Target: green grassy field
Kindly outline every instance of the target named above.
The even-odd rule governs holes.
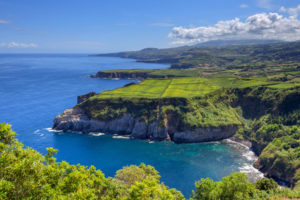
[[[230,77],[226,78],[197,78],[184,78],[162,79],[148,79],[137,84],[132,85],[124,87],[109,91],[104,91],[100,94],[92,98],[122,98],[126,97],[139,98],[153,98],[176,97],[182,97],[186,98],[198,96],[202,96],[215,91],[222,88],[241,88],[254,86],[265,85],[272,85],[274,88],[277,83],[263,80],[259,79],[250,79],[234,78]],[[286,85],[287,88],[291,85]]]

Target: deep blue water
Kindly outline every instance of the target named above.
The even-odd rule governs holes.
[[[170,142],[152,142],[137,140],[131,140],[109,135],[98,136],[70,133],[57,133],[49,131],[52,124],[53,119],[65,109],[73,107],[76,103],[77,96],[92,91],[99,92],[120,87],[135,80],[114,80],[89,78],[88,75],[95,74],[98,70],[113,69],[152,68],[165,68],[169,65],[138,63],[130,59],[95,57],[89,57],[85,55],[44,55],[34,54],[21,55],[13,54],[9,55],[0,54],[0,122],[4,121],[13,125],[13,129],[18,133],[19,140],[25,144],[43,153],[48,146],[60,149],[57,155],[58,161],[65,160],[73,164],[94,165],[108,176],[113,176],[115,171],[127,165],[144,163],[152,165],[160,172],[162,181],[170,187],[174,187],[182,191],[187,197],[194,187],[194,182],[203,177],[208,177],[218,180],[235,171],[253,171],[250,166],[253,162],[253,158],[246,149],[240,146],[221,142],[196,144],[174,144]]]

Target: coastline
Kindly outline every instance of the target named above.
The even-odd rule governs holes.
[[[258,157],[252,149],[252,144],[249,140],[243,139],[243,140],[236,138],[232,137],[228,139],[224,139],[222,142],[229,144],[234,145],[234,148],[241,152],[242,156],[246,157],[251,163],[252,164],[248,165],[247,164],[240,168],[240,172],[243,172],[247,174],[248,176],[248,181],[251,182],[255,183],[257,181],[263,178],[265,178],[264,173],[255,167],[254,164],[258,159]]]
[[[247,173],[248,177],[248,181],[254,183],[259,180],[265,177],[263,172],[258,169],[254,167],[254,163],[258,160],[258,157],[251,148],[252,144],[249,140],[240,140],[233,137],[230,138],[217,141],[207,142],[201,142],[197,144],[206,143],[215,143],[219,144],[222,143],[230,145],[232,145],[234,149],[235,149],[244,157],[248,160],[248,163],[244,163],[244,165],[240,167],[239,168],[239,172]],[[89,133],[69,131],[69,133],[87,134],[96,137],[106,135],[111,135],[113,139],[124,139],[135,140],[137,139],[129,136],[131,135],[126,135],[114,134],[102,132],[87,132]],[[54,132],[58,133],[64,131],[58,131],[54,129],[51,128],[45,129],[50,132]],[[161,142],[161,141],[154,140],[148,139],[142,139],[147,141],[148,143]],[[172,143],[177,144],[176,142],[172,141],[167,141]]]

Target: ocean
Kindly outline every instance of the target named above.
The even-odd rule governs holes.
[[[139,80],[116,80],[91,78],[88,76],[101,70],[145,68],[154,69],[166,68],[170,65],[162,64],[141,63],[131,59],[103,57],[93,57],[83,54],[0,54],[0,122],[6,122],[12,124],[13,128],[18,134],[17,138],[25,145],[46,154],[46,147],[53,147],[59,150],[56,156],[58,161],[65,160],[72,164],[93,165],[104,172],[106,176],[114,176],[115,172],[125,166],[143,163],[154,166],[160,173],[162,182],[171,188],[175,188],[181,191],[188,198],[194,188],[194,182],[207,177],[217,181],[233,172],[239,171],[246,172],[252,181],[262,175],[252,167],[255,157],[247,148],[239,144],[227,141],[196,144],[175,144],[171,142],[154,142],[139,140],[133,140],[115,135],[108,135],[104,133],[88,134],[55,132],[51,129],[55,116],[76,105],[77,96],[93,91],[98,93],[105,90],[111,90]]]

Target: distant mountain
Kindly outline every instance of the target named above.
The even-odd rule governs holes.
[[[249,39],[245,40],[213,40],[201,43],[199,43],[193,46],[200,47],[220,47],[236,45],[252,45],[267,44],[282,43],[285,41],[277,40],[268,40],[252,39]]]

